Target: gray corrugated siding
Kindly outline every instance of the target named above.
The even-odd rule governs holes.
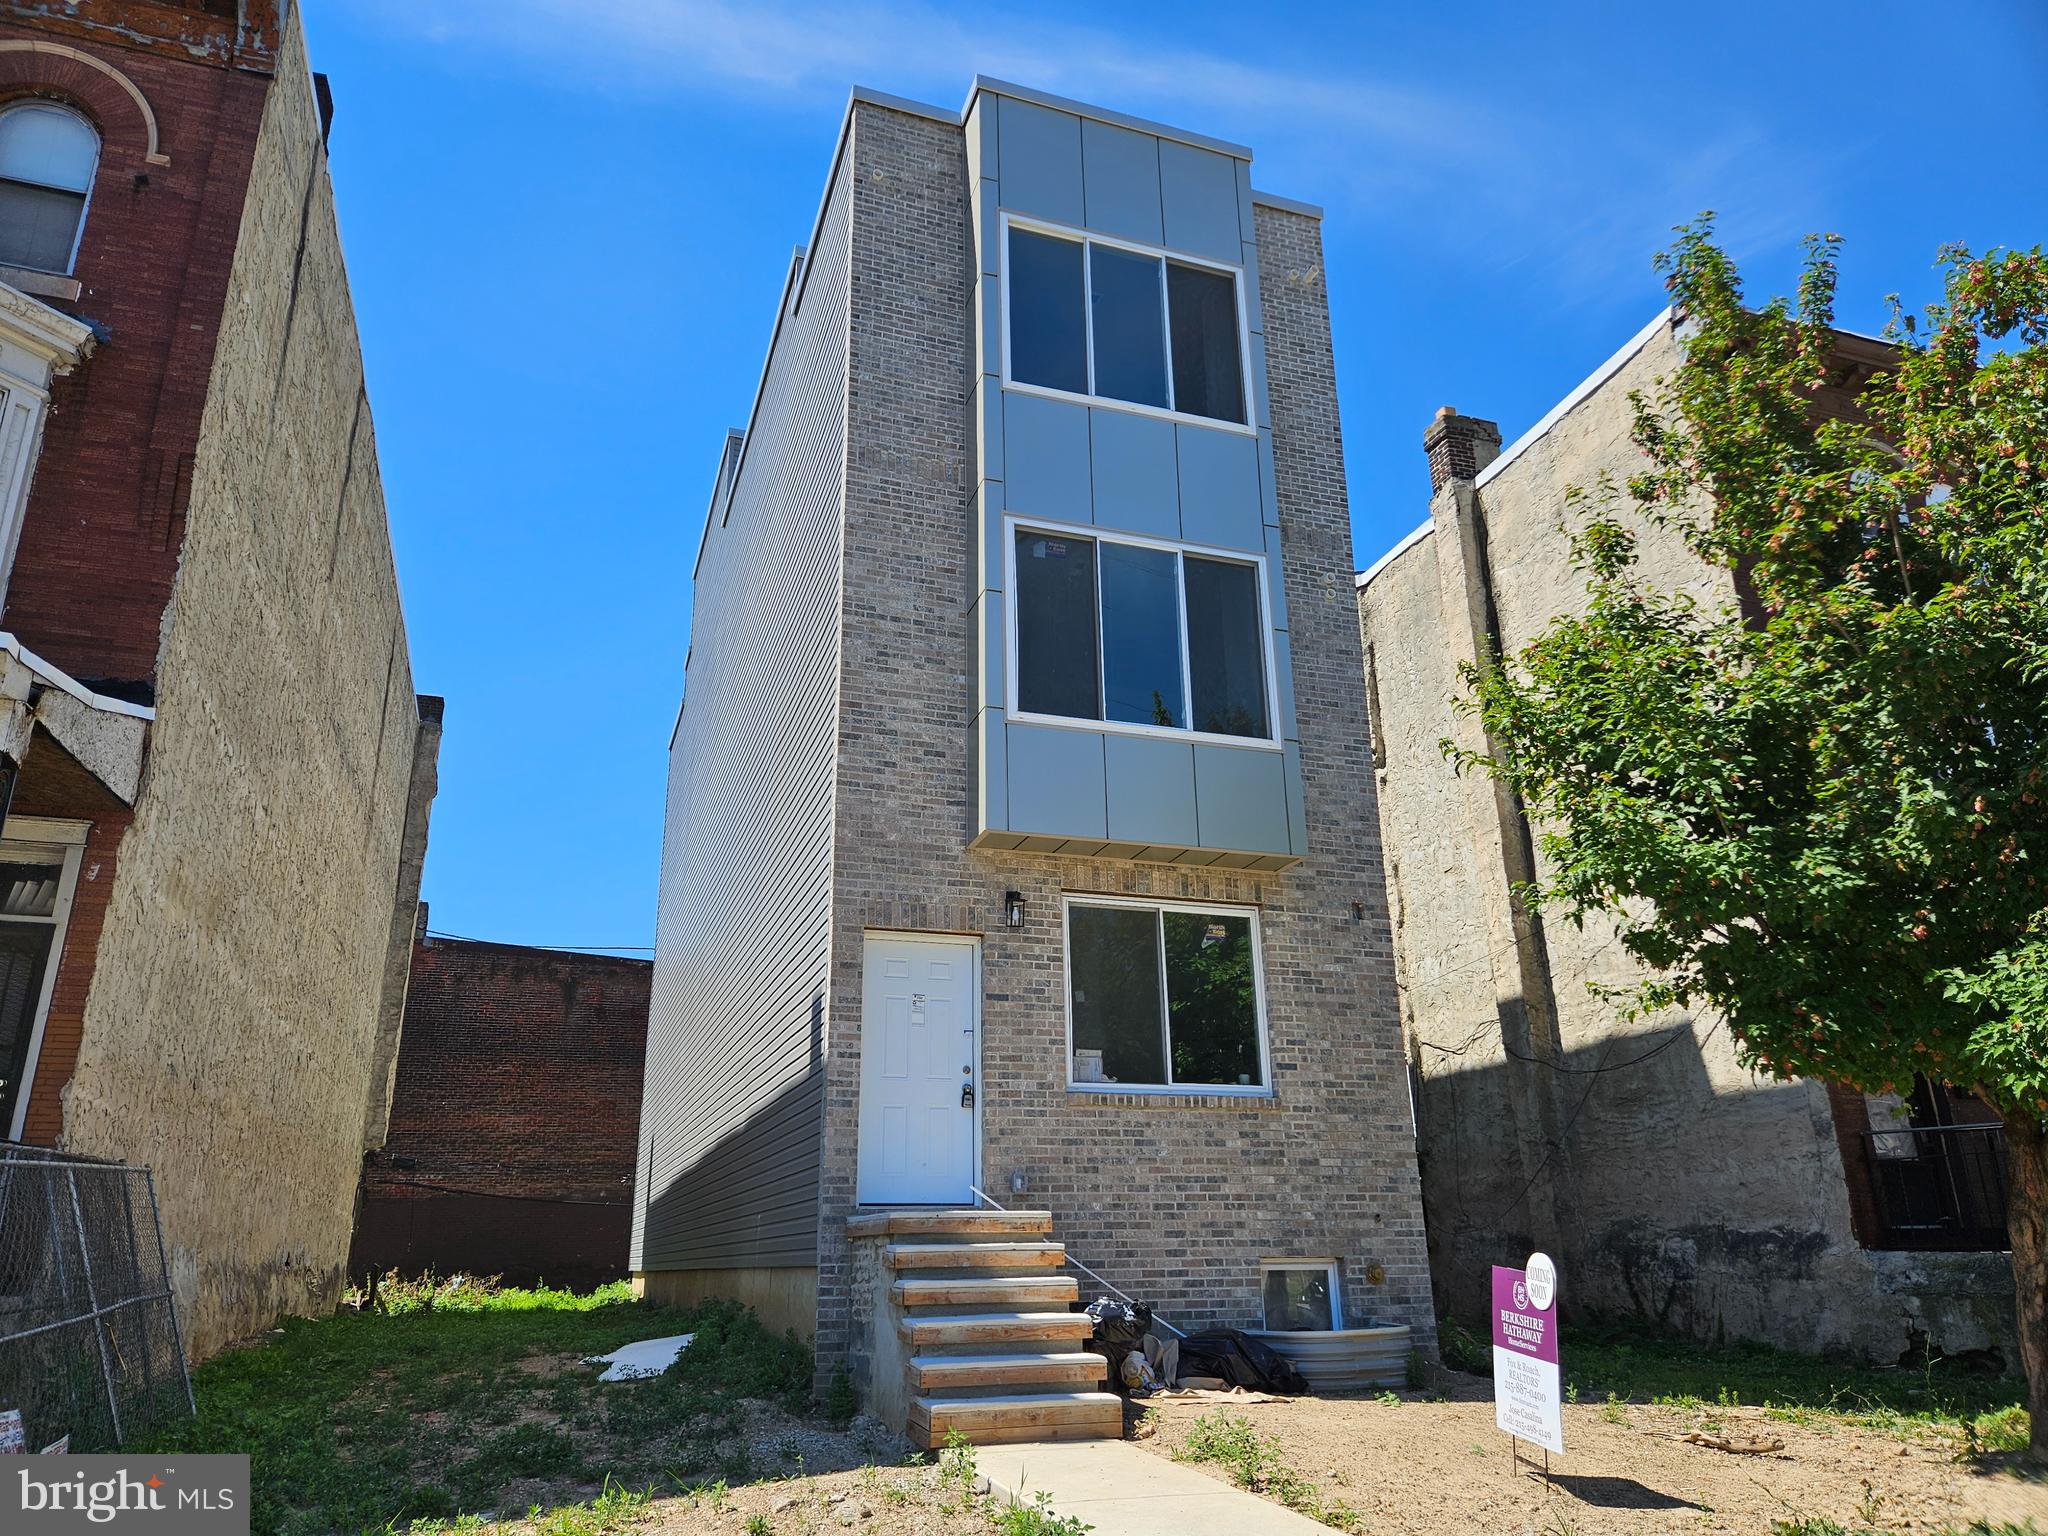
[[[833,187],[800,306],[777,341],[730,512],[714,515],[697,581],[685,714],[671,754],[632,1257],[635,1270],[815,1264],[822,1108],[822,1031],[829,961],[839,546],[846,404],[847,233],[843,174]]]

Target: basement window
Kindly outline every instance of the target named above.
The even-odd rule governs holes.
[[[1267,1260],[1260,1265],[1264,1328],[1271,1332],[1339,1331],[1343,1326],[1339,1265],[1329,1260]]]
[[[1269,1081],[1256,911],[1128,901],[1093,896],[1068,899],[1066,912],[1071,1088],[1126,1091],[1264,1094]]]

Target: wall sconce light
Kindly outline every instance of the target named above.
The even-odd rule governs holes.
[[[1020,929],[1023,925],[1024,898],[1022,894],[1015,890],[1005,892],[1004,901],[1005,922],[1010,929]]]

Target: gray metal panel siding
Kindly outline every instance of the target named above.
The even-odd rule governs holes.
[[[829,979],[840,541],[847,383],[848,229],[843,169],[830,196],[800,303],[776,342],[728,518],[712,533],[697,580],[686,707],[671,754],[632,1265],[643,1270],[812,1265],[816,1262],[822,1108],[824,1011]]]
[[[1273,466],[1268,367],[1248,164],[1225,153],[991,91],[978,92],[963,133],[970,236],[976,248],[967,313],[972,354],[966,401],[976,459],[971,503],[978,536],[970,614],[979,664],[974,736],[976,833],[1061,840],[1102,837],[1148,861],[1181,857],[1185,847],[1236,854],[1300,852],[1290,831],[1302,804],[1297,769],[1278,752],[1202,747],[1210,772],[1198,774],[1196,746],[1111,733],[1005,724],[1006,686],[1002,600],[1008,539],[1003,512],[1265,554],[1275,657],[1275,721],[1284,742],[1298,736]],[[1243,265],[1251,334],[1245,359],[1257,435],[1002,389],[998,209]],[[1256,807],[1225,808],[1231,793],[1259,797]]]

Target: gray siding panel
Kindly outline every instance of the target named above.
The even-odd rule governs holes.
[[[840,544],[847,378],[848,232],[844,170],[837,174],[798,306],[783,318],[728,514],[712,529],[697,577],[686,707],[671,754],[632,1259],[635,1270],[807,1265],[816,1263],[823,1076],[823,1033],[829,969]]]

